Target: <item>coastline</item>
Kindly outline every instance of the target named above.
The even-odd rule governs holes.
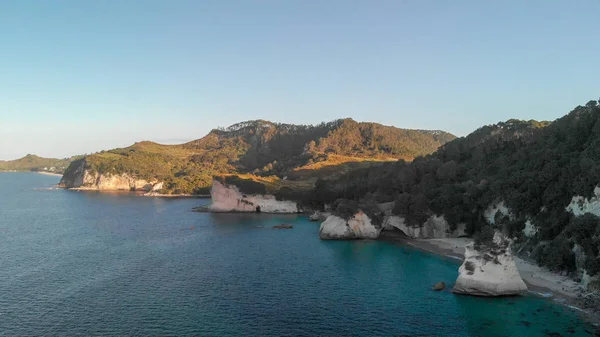
[[[36,173],[45,175],[54,176],[62,177],[64,175],[57,173],[48,172],[40,171],[33,171]]]
[[[182,194],[163,194],[154,192],[142,191],[118,190],[113,190],[92,188],[86,187],[70,188],[58,187],[71,191],[84,192],[93,192],[109,194],[128,194],[137,196],[142,197],[167,198],[199,198],[197,199],[206,198],[210,198],[210,195],[204,195]]]
[[[593,312],[581,308],[578,300],[584,291],[583,287],[574,281],[567,277],[547,270],[530,262],[526,261],[521,258],[514,256],[514,259],[521,277],[528,287],[528,293],[533,295],[551,299],[555,302],[566,306],[579,312],[585,316],[586,320],[596,324],[600,323],[600,317]],[[444,257],[450,259],[458,264],[462,263],[464,256],[464,246],[472,242],[472,238],[452,238],[430,239],[412,239],[402,234],[387,232],[382,232],[379,240],[410,246],[416,249]]]

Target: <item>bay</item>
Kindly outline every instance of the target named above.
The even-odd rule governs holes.
[[[589,336],[593,329],[572,310],[546,299],[533,296],[493,299],[458,296],[447,291],[433,292],[431,286],[441,280],[451,287],[457,276],[457,262],[399,245],[376,241],[321,241],[318,237],[319,225],[300,215],[236,214],[193,213],[191,208],[210,201],[205,199],[150,198],[131,195],[68,191],[53,188],[60,178],[30,173],[1,173],[0,178],[0,310],[0,336],[44,335],[79,336],[103,335],[120,336],[557,336]],[[283,223],[294,224],[294,229],[278,230],[271,227]]]

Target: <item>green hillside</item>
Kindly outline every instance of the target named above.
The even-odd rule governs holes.
[[[29,154],[22,158],[10,161],[0,161],[0,171],[44,171],[58,173],[63,173],[64,171],[75,158],[76,157],[60,159],[50,158],[44,158],[30,154]]]
[[[261,120],[238,123],[227,128],[215,129],[203,138],[182,145],[162,145],[150,142],[140,142],[126,148],[111,150],[87,156],[83,160],[90,171],[106,174],[119,174],[126,173],[142,179],[157,179],[165,182],[163,193],[191,193],[198,194],[207,193],[214,175],[227,174],[250,174],[263,177],[273,176],[292,179],[307,179],[314,167],[331,166],[348,167],[357,165],[352,163],[370,161],[377,162],[400,159],[411,160],[418,156],[433,152],[447,141],[456,138],[451,134],[440,131],[408,130],[372,123],[359,123],[350,119],[343,119],[317,125],[301,125],[279,124]],[[68,182],[81,162],[77,162],[67,173],[64,180]]]

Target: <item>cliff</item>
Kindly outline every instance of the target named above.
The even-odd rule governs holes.
[[[383,226],[383,230],[389,231],[392,230],[398,230],[402,232],[408,237],[418,239],[443,238],[465,236],[465,224],[459,224],[456,229],[452,230],[443,216],[430,216],[424,223],[414,226],[408,225],[404,217],[393,215],[384,216]]]
[[[215,179],[212,184],[211,193],[212,203],[207,210],[217,212],[254,212],[277,213],[299,213],[298,205],[292,201],[278,201],[274,195],[266,194],[243,194],[238,187],[234,185],[229,185],[221,182]]]
[[[494,235],[493,242],[476,247],[473,242],[465,247],[465,259],[459,270],[459,275],[456,281],[453,291],[454,293],[481,296],[499,296],[516,295],[524,293],[528,288],[520,276],[513,258],[510,245],[512,243],[497,231]]]
[[[163,183],[156,180],[152,180],[138,179],[128,174],[102,174],[98,172],[94,172],[88,168],[85,158],[74,162],[65,173],[60,181],[59,186],[70,189],[109,191],[116,191],[120,190],[129,191],[135,191],[156,192],[162,189]]]

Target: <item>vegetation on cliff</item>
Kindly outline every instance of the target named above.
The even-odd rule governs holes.
[[[292,181],[304,181],[308,183],[302,186],[309,190],[317,178],[329,178],[360,167],[368,167],[372,164],[401,158],[407,160],[435,151],[438,147],[455,137],[448,133],[440,131],[408,130],[372,123],[358,123],[348,118],[318,125],[302,125],[278,124],[261,120],[238,123],[227,128],[215,129],[203,138],[182,145],[163,145],[150,142],[140,142],[126,148],[105,151],[84,157],[86,169],[103,174],[129,174],[140,179],[165,181],[163,193],[179,194],[184,193],[203,194],[208,192],[213,176],[225,174],[251,174],[254,178],[248,176],[243,179],[257,179],[261,177],[276,177],[285,183],[278,183],[278,190],[285,185],[293,185]]]
[[[485,217],[489,207],[502,202],[510,212],[506,214],[496,213],[495,227],[502,229],[512,237],[516,236],[522,254],[528,254],[540,263],[554,270],[575,271],[577,262],[592,276],[600,271],[600,222],[595,215],[576,217],[566,210],[573,196],[592,197],[594,189],[600,182],[600,107],[596,101],[590,101],[584,106],[578,106],[569,114],[551,123],[545,122],[513,120],[483,127],[464,138],[457,139],[444,145],[434,154],[416,159],[411,163],[400,161],[352,171],[335,180],[319,180],[309,198],[321,204],[333,202],[338,199],[349,199],[362,203],[395,201],[394,213],[404,217],[410,226],[422,224],[431,214],[443,215],[452,228],[463,222],[469,235],[480,232],[487,222]],[[523,232],[527,220],[538,230],[532,237],[526,237]],[[575,244],[581,247],[582,253],[576,254]]]
[[[29,154],[19,159],[8,161],[0,161],[0,171],[42,171],[58,173],[62,174],[72,161],[78,157],[65,158],[61,159],[40,157],[32,154]]]

